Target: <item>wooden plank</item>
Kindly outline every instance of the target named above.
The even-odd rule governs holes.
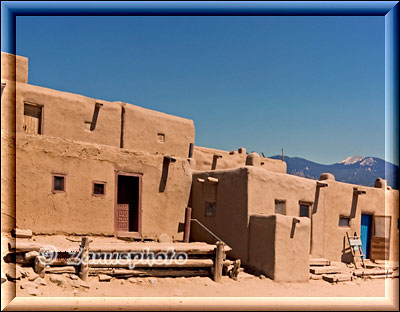
[[[135,269],[131,270],[123,269],[107,269],[107,270],[96,268],[90,268],[89,275],[105,274],[110,275],[116,277],[124,278],[129,277],[178,277],[204,276],[210,276],[210,269],[179,269],[181,270],[173,269]]]
[[[172,267],[176,268],[199,267],[205,268],[213,266],[213,260],[209,259],[187,259],[185,263],[180,263],[181,261],[176,262],[174,261],[163,262],[159,261],[161,263],[152,263],[151,261],[147,263],[140,260],[132,260],[116,263],[116,260],[89,260],[89,267],[94,267],[98,268],[105,267],[136,267],[134,268],[159,267],[168,268]]]
[[[64,266],[62,267],[49,267],[45,268],[45,273],[63,274],[64,273],[76,273],[76,268],[73,266]]]
[[[329,266],[330,264],[330,260],[321,258],[310,258],[310,266]]]
[[[97,243],[91,243],[90,252],[120,252],[137,253],[149,251],[150,252],[164,252],[172,249],[176,253],[185,252],[188,254],[215,254],[215,245],[212,245],[204,243],[165,243],[147,242],[143,243],[139,242],[126,243],[118,242],[113,243],[105,243],[101,244]],[[24,242],[18,241],[15,246],[9,242],[9,251],[23,252],[36,251],[40,251],[40,249],[49,244],[34,242]],[[77,244],[66,242],[65,244],[55,245],[54,246],[57,251],[62,251],[72,248],[80,249]],[[225,244],[224,249],[225,254],[232,249]]]
[[[338,282],[351,281],[352,279],[352,275],[350,274],[336,274],[334,275],[324,275],[322,276],[323,280],[333,283],[334,282]]]
[[[369,270],[357,270],[353,272],[354,275],[360,277],[364,276],[379,275],[385,275],[392,274],[393,272],[393,270],[389,269],[390,270],[378,269],[373,269]]]
[[[313,268],[310,268],[310,273],[315,274],[335,274],[340,273],[340,268],[334,267],[317,267]]]
[[[372,237],[371,239],[370,258],[374,260],[382,260],[389,259],[390,245],[390,244],[389,240],[383,237]]]

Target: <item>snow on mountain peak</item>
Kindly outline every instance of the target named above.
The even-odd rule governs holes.
[[[376,163],[376,159],[375,161],[372,157],[358,156],[351,156],[339,162],[340,163],[346,165],[352,165],[358,163],[360,163],[361,166],[371,166]]]
[[[360,165],[365,166],[371,166],[377,162],[371,157],[367,158],[363,158],[365,159],[360,163]]]
[[[351,165],[359,162],[365,159],[365,157],[363,156],[351,156],[339,162],[340,163],[346,165]]]

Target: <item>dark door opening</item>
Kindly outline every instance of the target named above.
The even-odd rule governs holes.
[[[115,229],[117,233],[126,232],[132,232],[139,233],[141,229],[140,228],[140,181],[141,177],[138,175],[132,175],[117,173],[116,190],[116,202],[115,225]]]

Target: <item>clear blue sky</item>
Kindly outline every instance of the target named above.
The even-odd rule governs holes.
[[[122,101],[195,120],[196,145],[229,150],[245,147],[250,151],[263,152],[269,156],[281,153],[281,147],[285,148],[285,155],[302,157],[319,163],[332,164],[352,155],[376,156],[385,159],[384,88],[384,17],[133,17],[24,17],[18,16],[16,28],[17,54],[29,57],[29,83],[111,101]]]

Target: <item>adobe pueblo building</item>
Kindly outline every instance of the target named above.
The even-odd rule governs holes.
[[[301,281],[309,278],[309,256],[337,261],[351,262],[353,258],[347,235],[360,234],[362,244],[361,248],[366,258],[398,261],[399,225],[399,192],[388,187],[385,180],[378,179],[374,188],[337,182],[331,173],[322,174],[319,181],[286,174],[286,162],[260,156],[256,153],[247,153],[243,147],[230,152],[195,146],[195,128],[192,120],[161,113],[122,102],[110,102],[28,84],[28,58],[1,53],[2,161],[2,230],[11,228],[30,229],[36,234],[63,234],[117,236],[157,239],[163,232],[178,242],[184,240],[180,224],[184,222],[186,207],[192,207],[192,223],[190,235],[191,241],[214,243],[217,237],[231,247],[229,257],[240,258],[243,264],[257,268],[273,279]],[[215,236],[206,231],[198,222],[211,231]]]

